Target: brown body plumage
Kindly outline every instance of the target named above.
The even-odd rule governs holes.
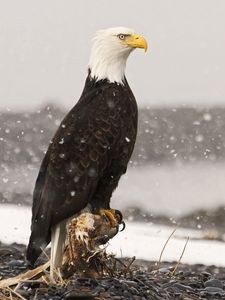
[[[45,246],[50,242],[51,228],[61,221],[79,212],[89,204],[92,212],[97,212],[101,208],[109,209],[111,195],[117,185],[121,175],[125,173],[135,143],[137,130],[137,107],[135,99],[126,81],[123,86],[115,83],[110,83],[105,80],[97,81],[93,80],[88,76],[84,90],[79,101],[63,120],[50,144],[41,166],[40,172],[37,179],[34,193],[32,213],[32,230],[26,258],[33,264]]]

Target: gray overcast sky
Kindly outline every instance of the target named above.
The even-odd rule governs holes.
[[[53,101],[63,106],[70,107],[77,101],[82,90],[85,78],[91,43],[91,39],[96,30],[114,26],[124,26],[133,28],[148,39],[150,51],[145,54],[140,50],[136,50],[129,59],[127,69],[127,77],[130,84],[140,105],[167,105],[196,103],[203,104],[225,103],[225,0],[123,0],[77,0],[0,0],[0,108],[8,107],[12,109],[33,109],[46,102]]]

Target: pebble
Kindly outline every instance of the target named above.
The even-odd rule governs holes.
[[[25,264],[23,260],[11,260],[8,264],[9,266],[14,267],[21,267],[21,266],[25,267]]]
[[[159,269],[158,268],[158,272],[163,273],[169,273],[171,271],[171,267],[164,267]]]
[[[128,285],[129,286],[137,287],[138,285],[138,283],[134,281],[128,280],[123,280],[123,283]]]
[[[207,278],[209,278],[213,275],[210,273],[205,271],[200,273],[202,274],[202,275]]]
[[[70,278],[70,282],[66,287],[62,287],[54,285],[48,286],[42,283],[35,283],[25,282],[18,288],[17,292],[26,299],[47,300],[80,300],[78,299],[87,300],[99,300],[103,299],[108,300],[122,300],[126,299],[133,300],[171,300],[180,299],[187,300],[208,299],[212,300],[225,299],[225,268],[219,268],[214,266],[194,265],[193,266],[180,264],[178,269],[175,275],[171,275],[171,271],[174,267],[174,263],[161,263],[161,267],[158,271],[152,267],[155,263],[151,262],[144,262],[145,268],[141,267],[140,262],[137,261],[134,269],[132,273],[116,278],[100,278],[96,279],[84,278],[77,278],[75,275]],[[10,255],[5,255],[6,251],[2,251],[4,259],[0,257],[0,275],[4,278],[12,277],[22,272],[26,266],[24,260],[22,259],[25,248],[17,246],[14,251],[14,247],[10,248]]]
[[[78,299],[82,300],[80,299],[85,300],[93,300],[95,297],[93,295],[89,294],[83,294],[76,291],[71,291],[71,292],[67,294],[64,298],[66,300],[80,300]]]
[[[214,294],[222,295],[220,296],[225,295],[225,293],[223,289],[222,288],[214,287],[206,287],[204,290],[209,294],[216,295]]]
[[[216,279],[212,278],[214,279],[211,279],[205,282],[205,287],[215,287],[223,289],[223,284],[220,280]]]
[[[193,288],[189,286],[179,283],[175,283],[174,285],[173,283],[173,287],[177,288],[178,290],[185,291],[193,291]]]

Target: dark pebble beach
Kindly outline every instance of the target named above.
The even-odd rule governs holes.
[[[167,300],[184,299],[182,300],[203,299],[225,299],[225,268],[213,266],[179,264],[175,272],[173,272],[177,262],[161,262],[159,267],[155,262],[127,259],[120,260],[117,271],[115,275],[97,279],[89,278],[78,278],[75,274],[70,278],[66,285],[58,284],[59,285],[43,283],[39,279],[20,283],[17,287],[16,291],[17,295],[12,292],[10,297],[6,290],[0,290],[0,299],[26,299],[45,300],[49,299],[56,300],[63,299],[67,300],[80,299],[115,299],[113,300],[126,299],[140,300],[149,299],[156,300],[160,299]],[[28,270],[25,259],[25,246],[17,244],[5,245],[0,243],[0,278],[3,279],[13,277]]]

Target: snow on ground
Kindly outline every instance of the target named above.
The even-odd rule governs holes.
[[[161,252],[165,243],[172,232],[173,228],[164,226],[160,226],[141,223],[134,223],[128,222],[125,232],[119,233],[110,243],[109,249],[114,253],[120,256],[122,252],[122,256],[135,256],[138,258],[149,260],[154,260],[158,261]],[[225,266],[225,260],[224,256],[225,250],[225,243],[216,241],[198,240],[189,240],[182,260],[183,263],[188,263],[192,264],[196,263],[200,263],[208,265],[212,265]],[[170,239],[166,247],[161,260],[168,261],[178,261],[185,244],[187,236],[191,238],[199,238],[199,232],[191,230],[177,229],[174,237]]]
[[[119,233],[109,244],[108,251],[111,251],[119,257],[124,256],[136,256],[136,258],[151,260],[157,260],[166,241],[173,230],[173,227],[159,226],[143,223],[127,222],[125,231]],[[29,239],[30,229],[31,210],[30,208],[6,205],[1,205],[0,210],[0,241],[7,243],[17,242],[20,243],[27,244]],[[215,241],[197,240],[189,240],[186,250],[181,262],[190,263],[214,264],[220,266],[225,266],[225,261],[224,257],[225,249],[225,243]],[[177,261],[181,255],[187,236],[191,238],[197,238],[201,237],[201,232],[196,230],[191,230],[177,229],[174,237],[169,242],[163,254],[162,260],[171,261]]]
[[[30,232],[31,214],[31,208],[12,205],[3,205],[3,203],[0,207],[0,241],[8,244],[11,243],[16,242],[24,244],[27,244],[28,242]]]

